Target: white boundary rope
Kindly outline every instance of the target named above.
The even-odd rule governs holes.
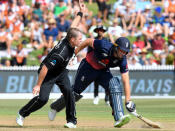
[[[158,65],[156,66],[143,66],[137,67],[133,66],[129,66],[129,70],[174,70],[175,68],[173,65]],[[32,71],[34,70],[38,70],[39,66],[14,66],[12,67],[0,67],[0,71],[3,70],[10,70],[12,71],[23,70],[21,71],[26,70]],[[71,67],[67,68],[70,70],[77,70],[77,68]],[[115,68],[111,68],[111,70],[119,70],[119,68],[117,67]]]
[[[35,96],[31,93],[0,93],[0,99],[30,99],[34,97]],[[132,99],[175,99],[175,96],[163,95],[158,95],[158,94],[154,96],[131,96]],[[82,93],[83,97],[83,99],[92,99],[94,98],[94,94],[92,93]],[[51,93],[49,99],[56,99],[58,98],[63,94],[59,93]],[[105,93],[99,93],[99,97],[100,99],[104,99],[105,95]],[[122,98],[124,99],[124,95]]]

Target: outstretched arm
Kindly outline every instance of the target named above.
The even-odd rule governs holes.
[[[72,22],[71,26],[69,27],[73,28],[76,28],[78,25],[80,21],[83,16],[83,12],[85,12],[85,5],[83,1],[84,0],[79,0],[79,4],[80,12],[77,13],[79,14],[77,14]]]
[[[44,80],[46,75],[48,71],[48,68],[44,65],[43,65],[38,77],[37,84],[34,86],[33,91],[34,96],[35,95],[39,94],[41,85],[43,81]]]
[[[126,73],[122,73],[121,75],[123,84],[124,85],[125,97],[125,103],[129,101],[130,101],[130,87],[129,78],[129,74],[127,71]]]
[[[78,46],[75,50],[75,55],[76,55],[83,49],[88,46],[93,47],[94,39],[93,38],[89,38],[87,39],[80,44],[80,46]]]
[[[125,105],[126,109],[130,112],[135,112],[136,110],[136,106],[134,102],[132,100],[131,102],[130,96],[131,94],[130,89],[129,76],[129,72],[125,72],[127,73],[122,73],[121,77],[122,75],[123,86],[124,84],[125,96]]]

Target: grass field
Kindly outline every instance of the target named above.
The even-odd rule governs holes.
[[[119,129],[113,127],[114,122],[113,118],[111,114],[111,109],[108,105],[107,107],[102,99],[99,105],[93,105],[92,100],[80,100],[77,104],[77,116],[78,120],[77,129],[66,129],[62,126],[66,123],[65,118],[65,110],[57,114],[55,121],[49,121],[47,117],[48,112],[49,108],[49,104],[53,101],[51,100],[41,109],[25,119],[24,127],[17,126],[15,121],[17,112],[22,106],[28,102],[28,100],[0,100],[0,131],[49,131],[70,130],[85,131],[83,130],[92,131],[111,131],[115,130],[122,131],[159,131],[157,130],[164,131],[171,131],[175,130],[175,99],[164,99],[134,100],[137,106],[137,111],[147,118],[148,118],[156,122],[160,122],[162,126],[162,129],[155,129],[151,128],[138,119],[133,116],[131,122],[123,127]]]

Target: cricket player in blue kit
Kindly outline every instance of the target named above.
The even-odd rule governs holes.
[[[88,46],[90,46],[94,49],[90,52],[88,52],[86,58],[82,60],[80,64],[75,78],[75,82],[73,85],[73,89],[75,96],[79,95],[85,90],[88,85],[95,81],[96,81],[109,92],[110,96],[110,104],[112,108],[115,121],[114,127],[120,127],[124,125],[130,121],[130,116],[128,115],[124,115],[124,111],[122,101],[122,88],[119,80],[117,77],[113,77],[110,71],[111,66],[112,67],[118,67],[120,68],[121,76],[124,88],[125,96],[125,103],[126,109],[130,112],[136,111],[135,110],[135,104],[130,99],[130,91],[129,76],[127,62],[127,58],[126,56],[130,50],[130,43],[128,39],[124,37],[121,37],[116,40],[114,44],[107,41],[101,40],[95,40],[90,38],[86,40],[75,50],[75,54],[76,54],[83,49]],[[49,113],[49,119],[52,120],[56,117],[56,112],[60,111],[59,106],[60,100],[58,99],[57,101],[51,104],[51,110]]]

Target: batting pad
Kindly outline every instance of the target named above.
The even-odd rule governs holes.
[[[114,77],[110,80],[109,84],[110,96],[112,104],[112,106],[114,114],[114,118],[117,122],[124,114],[124,112],[122,100],[122,88],[119,80],[118,77]]]

